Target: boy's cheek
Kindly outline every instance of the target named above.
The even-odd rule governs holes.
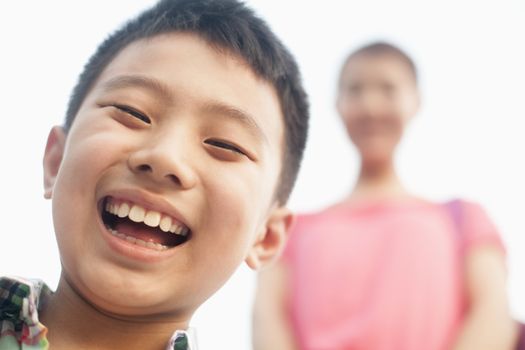
[[[206,208],[203,212],[208,216],[201,219],[205,223],[200,234],[204,235],[202,244],[195,247],[209,252],[204,255],[211,256],[223,255],[223,259],[232,260],[228,265],[236,266],[243,260],[262,225],[261,212],[265,212],[263,205],[266,200],[259,192],[254,190],[257,186],[254,180],[250,181],[237,178],[236,182],[228,185],[222,181],[215,182],[215,191],[210,191],[206,194],[207,202]],[[228,251],[228,256],[224,253]],[[194,237],[199,239],[202,237]],[[194,242],[198,244],[202,242]]]

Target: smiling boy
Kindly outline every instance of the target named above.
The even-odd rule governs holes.
[[[64,127],[53,127],[49,135],[44,158],[45,197],[52,200],[53,220],[61,258],[62,272],[57,291],[51,294],[43,285],[10,279],[1,280],[0,349],[42,349],[52,345],[52,349],[146,349],[185,348],[188,341],[185,331],[195,310],[227,280],[243,260],[254,270],[274,258],[282,249],[292,215],[285,205],[296,177],[306,141],[308,106],[294,59],[261,19],[237,1],[169,1],[163,1],[129,22],[103,42],[86,66],[72,94]]]

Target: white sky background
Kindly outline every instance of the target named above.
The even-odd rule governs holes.
[[[357,1],[285,1],[254,0],[248,1],[270,24],[299,60],[312,106],[311,132],[303,168],[290,204],[294,210],[312,210],[331,203],[347,193],[356,175],[357,157],[348,142],[334,110],[335,81],[344,55],[357,46],[373,39],[386,39],[406,49],[420,67],[423,108],[408,131],[398,155],[399,170],[406,184],[415,192],[430,199],[441,200],[459,196],[480,202],[488,211],[500,229],[509,251],[509,294],[514,315],[525,321],[525,224],[523,217],[525,184],[525,2],[517,0],[469,1],[445,0],[441,1],[391,0]],[[62,122],[69,94],[83,65],[103,38],[126,19],[155,1],[150,0],[120,1],[32,1],[0,1],[0,182],[2,189],[0,256],[0,275],[8,274],[42,278],[55,288],[59,274],[59,260],[52,227],[50,202],[43,200],[41,160],[48,131],[52,125]],[[214,349],[226,338],[233,349],[249,349],[250,312],[255,274],[243,266],[226,286],[199,310],[194,320],[201,349]]]

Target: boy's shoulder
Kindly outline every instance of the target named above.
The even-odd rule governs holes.
[[[0,277],[0,349],[13,349],[12,345],[23,344],[32,349],[45,349],[49,346],[46,336],[47,332],[47,328],[39,322],[38,315],[39,308],[52,293],[48,286],[42,280],[33,280],[14,277]]]
[[[16,277],[0,277],[0,350],[7,350],[22,349],[34,350],[49,349],[49,344],[47,337],[47,328],[39,321],[38,312],[52,294],[51,290],[42,280],[34,279],[27,279]],[[187,331],[177,330],[171,338],[166,349],[172,350],[195,350],[196,346],[193,332],[191,329]]]

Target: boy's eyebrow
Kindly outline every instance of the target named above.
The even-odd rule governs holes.
[[[165,84],[158,80],[146,76],[138,75],[122,75],[115,77],[102,84],[102,88],[107,91],[132,87],[140,87],[154,92],[159,95],[163,99],[168,101],[172,100],[172,94],[169,88]],[[248,113],[236,107],[217,101],[213,101],[204,103],[203,109],[205,112],[230,118],[235,120],[246,126],[252,133],[256,137],[268,143],[268,139],[262,130],[260,126],[256,123],[255,118]]]
[[[102,89],[109,91],[118,89],[122,89],[132,87],[141,87],[156,93],[164,100],[171,100],[172,96],[169,88],[164,84],[160,81],[146,76],[138,75],[120,75],[109,80],[102,85]]]
[[[255,137],[268,143],[268,140],[265,134],[261,128],[250,114],[242,110],[230,105],[228,105],[218,101],[214,101],[212,102],[208,102],[204,104],[203,109],[206,112],[214,115],[226,117],[237,121],[246,126]]]

